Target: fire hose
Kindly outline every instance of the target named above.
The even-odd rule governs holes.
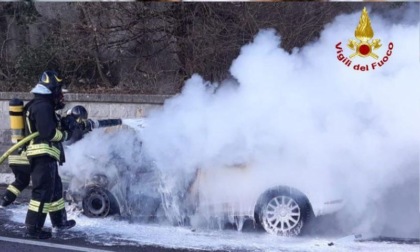
[[[6,160],[8,156],[21,147],[30,141],[39,136],[39,132],[35,132],[31,134],[22,139],[6,151],[0,158],[0,165]],[[90,125],[91,129],[98,128],[116,126],[123,124],[121,119],[112,119],[96,120],[92,120],[90,119],[86,121],[88,121]]]

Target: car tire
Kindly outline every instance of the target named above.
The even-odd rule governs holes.
[[[119,212],[116,208],[116,201],[113,195],[107,190],[100,187],[94,186],[86,188],[86,192],[82,202],[83,209],[83,213],[87,216],[93,218],[101,218]]]
[[[269,233],[281,236],[298,236],[302,231],[309,220],[311,209],[311,207],[306,197],[300,191],[290,188],[282,188],[277,188],[266,191],[260,198],[257,204],[255,212],[255,219],[257,223],[261,225],[264,230]]]

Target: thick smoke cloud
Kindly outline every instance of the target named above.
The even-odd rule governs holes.
[[[178,174],[182,171],[192,171],[198,167],[211,169],[216,166],[241,164],[251,162],[259,164],[260,172],[254,172],[254,182],[238,190],[243,192],[263,185],[267,175],[298,180],[303,184],[310,184],[313,191],[326,194],[333,190],[340,193],[346,199],[351,220],[361,223],[353,228],[358,231],[365,231],[377,224],[378,214],[372,212],[382,210],[375,207],[393,187],[402,185],[411,178],[418,179],[419,127],[420,89],[418,84],[419,74],[419,48],[418,19],[414,22],[408,18],[398,23],[391,22],[376,15],[370,16],[375,34],[382,42],[382,47],[375,51],[380,60],[387,52],[389,43],[393,42],[392,54],[383,66],[363,72],[351,69],[355,63],[366,65],[376,61],[372,58],[354,58],[352,67],[348,67],[337,59],[336,44],[341,41],[344,54],[348,56],[353,52],[346,46],[348,39],[352,38],[361,13],[338,16],[333,23],[326,26],[319,40],[289,54],[280,48],[281,38],[272,30],[261,30],[252,42],[242,48],[239,56],[233,61],[230,71],[233,78],[222,83],[208,83],[197,74],[188,80],[181,94],[167,101],[162,109],[150,114],[144,134],[145,147],[160,169]],[[234,178],[213,185],[229,192],[235,182]],[[409,190],[419,190],[412,186]]]
[[[281,38],[273,29],[261,30],[251,43],[243,46],[238,57],[233,61],[230,70],[232,78],[219,83],[210,83],[198,75],[192,76],[186,83],[181,93],[166,101],[163,107],[150,113],[147,119],[147,125],[141,132],[144,150],[160,170],[174,178],[186,179],[198,169],[209,171],[218,167],[252,164],[252,169],[243,182],[230,175],[219,177],[207,186],[208,192],[217,197],[216,188],[219,193],[230,192],[239,199],[276,183],[291,183],[316,195],[340,195],[346,202],[346,207],[339,216],[339,223],[350,232],[381,232],[385,227],[400,235],[411,236],[418,232],[419,198],[418,180],[419,176],[420,101],[419,70],[419,27],[418,14],[410,7],[403,19],[391,20],[402,13],[392,12],[370,16],[375,37],[381,39],[382,47],[375,51],[379,59],[355,57],[352,61],[352,66],[348,67],[337,59],[336,45],[341,41],[344,55],[348,56],[353,52],[346,46],[348,39],[354,38],[354,32],[360,17],[360,13],[338,16],[332,23],[327,25],[317,41],[288,53],[281,48]],[[116,149],[126,153],[132,153],[130,137],[123,133],[123,140],[89,137],[89,143],[99,141],[98,148],[85,148],[84,154],[102,149],[107,140],[120,143]],[[393,45],[392,54],[383,66],[363,72],[352,70],[354,64],[367,65],[380,60],[387,52],[390,41]],[[389,208],[399,211],[409,210],[410,216],[396,215],[392,226],[386,221]],[[400,198],[393,203],[387,196],[394,195],[397,189],[410,198]],[[128,155],[124,162],[131,163]],[[139,160],[133,160],[133,164],[138,165]],[[84,139],[80,144],[87,144]]]

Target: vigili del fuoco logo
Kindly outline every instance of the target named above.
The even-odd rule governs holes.
[[[386,55],[384,55],[380,58],[376,53],[376,50],[382,46],[380,39],[374,37],[374,32],[372,28],[370,20],[366,8],[364,8],[361,15],[360,19],[355,31],[355,35],[356,39],[349,39],[347,46],[349,48],[354,52],[347,57],[343,53],[342,43],[340,42],[335,46],[337,51],[337,59],[341,62],[347,67],[351,67],[355,70],[360,71],[368,71],[375,70],[383,66],[389,60],[393,50],[394,46],[392,42],[389,43],[387,48]],[[356,60],[358,57],[365,58],[372,58],[373,62],[369,63],[370,64],[353,62],[352,60]]]

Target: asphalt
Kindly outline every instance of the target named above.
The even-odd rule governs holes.
[[[96,241],[85,232],[70,230],[59,233],[53,233],[53,238],[46,240],[33,240],[22,237],[25,230],[24,219],[19,222],[12,222],[13,208],[21,208],[22,204],[27,204],[30,198],[31,188],[26,188],[22,193],[14,204],[5,208],[0,208],[0,251],[11,252],[35,252],[39,251],[46,252],[53,252],[58,251],[62,252],[73,251],[86,251],[93,252],[116,251],[132,252],[137,251],[164,252],[190,252],[197,251],[204,252],[209,250],[202,249],[198,250],[182,249],[167,248],[149,245],[140,245],[136,243],[128,243],[124,245],[105,245],[100,241]],[[326,216],[321,218],[317,218],[315,227],[320,227],[313,230],[309,230],[309,233],[315,233],[327,235],[346,236],[345,231],[341,230],[337,225],[337,219],[332,216]],[[420,244],[420,239],[416,238],[412,239],[395,238],[382,235],[382,236],[371,238],[365,241],[381,242],[403,244]],[[5,192],[6,185],[0,183],[0,196]],[[323,230],[322,227],[329,227]],[[116,240],[122,237],[115,237]],[[110,244],[119,244],[110,242]]]
[[[23,204],[27,204],[30,198],[30,188],[26,188],[18,198],[15,205],[13,204],[5,208],[0,208],[0,251],[9,252],[15,251],[24,252],[36,252],[40,251],[45,252],[90,251],[88,252],[103,251],[119,251],[130,252],[134,251],[167,252],[192,252],[197,250],[176,249],[145,245],[139,246],[138,244],[105,246],[90,239],[86,233],[69,230],[59,233],[53,233],[52,239],[42,240],[26,239],[23,235],[25,230],[24,221],[18,223],[10,220],[13,213],[13,209]],[[0,194],[2,195],[7,185],[0,185]],[[202,252],[206,250],[198,250]]]

